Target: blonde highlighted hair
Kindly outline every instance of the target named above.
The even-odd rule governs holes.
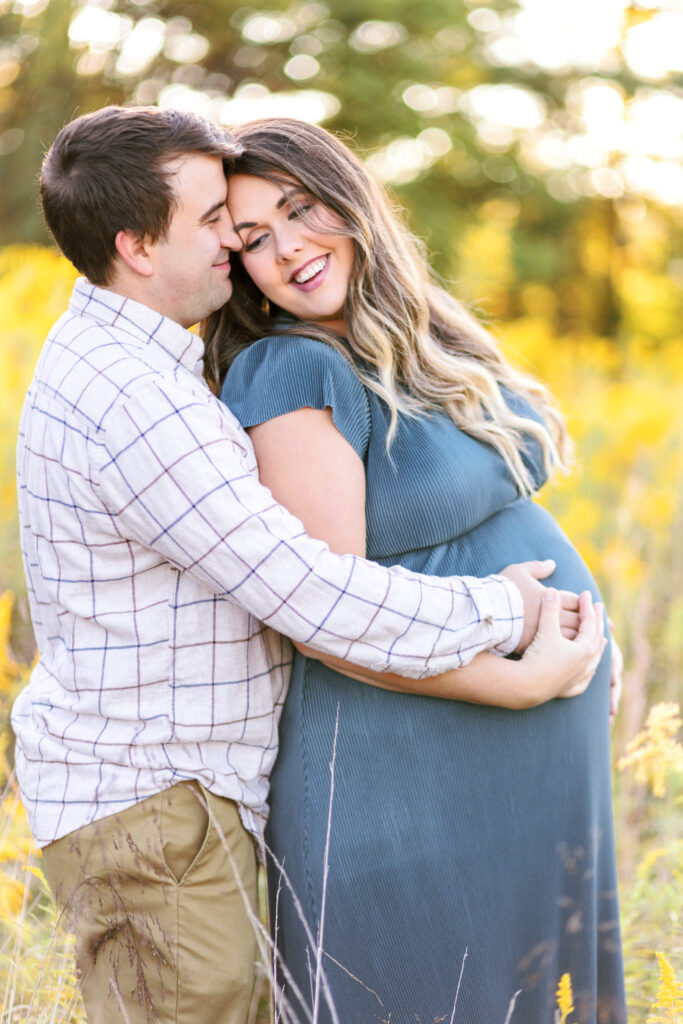
[[[260,337],[276,334],[305,334],[331,346],[352,362],[363,382],[383,399],[392,414],[389,440],[395,431],[398,413],[413,415],[443,409],[462,431],[493,446],[503,457],[521,494],[530,494],[535,485],[523,458],[525,438],[539,441],[548,472],[552,466],[566,467],[571,447],[564,423],[545,388],[538,382],[514,369],[503,357],[490,333],[454,298],[435,282],[423,246],[409,231],[360,160],[336,137],[320,127],[288,118],[254,120],[235,129],[234,135],[244,152],[234,160],[233,173],[259,176],[279,185],[286,193],[299,186],[343,220],[345,227],[334,232],[349,235],[354,241],[354,263],[344,309],[345,339],[316,323],[289,320],[283,311],[269,306],[238,260],[234,261],[232,299],[203,324],[208,379],[218,388],[237,353]],[[524,398],[542,422],[515,413],[506,402],[502,389]]]

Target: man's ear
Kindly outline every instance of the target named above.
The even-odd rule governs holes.
[[[153,272],[153,265],[150,257],[149,242],[148,238],[142,238],[129,229],[123,229],[116,234],[115,245],[119,255],[133,272],[145,277],[151,276]]]

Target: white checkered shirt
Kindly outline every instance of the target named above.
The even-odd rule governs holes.
[[[239,804],[245,826],[258,836],[267,812],[268,777],[277,751],[277,725],[291,666],[291,645],[279,633],[367,667],[419,677],[464,664],[479,650],[492,646],[504,654],[518,643],[524,611],[515,585],[499,577],[434,579],[328,552],[258,482],[255,458],[248,436],[201,379],[203,344],[198,337],[142,305],[79,280],[67,312],[55,325],[42,351],[22,415],[18,451],[19,497],[23,555],[40,660],[13,710],[18,778],[36,842],[42,845],[190,777]]]

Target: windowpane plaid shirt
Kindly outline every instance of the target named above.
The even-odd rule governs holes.
[[[301,523],[275,503],[269,491],[259,484],[252,445],[235,418],[212,394],[202,378],[202,339],[146,307],[80,279],[67,312],[55,325],[42,351],[22,414],[18,450],[19,497],[23,555],[39,656],[30,683],[15,702],[16,764],[23,798],[37,843],[41,846],[96,819],[116,812],[189,777],[239,804],[245,826],[258,836],[267,812],[268,777],[277,751],[277,725],[291,667],[291,646],[281,633],[369,668],[420,677],[464,664],[479,650],[494,646],[502,654],[516,647],[522,627],[523,607],[517,587],[500,577],[434,579],[376,565],[352,556],[336,556],[304,533]]]

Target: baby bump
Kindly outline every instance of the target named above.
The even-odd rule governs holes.
[[[281,724],[281,748],[273,779],[269,842],[282,862],[315,932],[323,887],[327,892],[326,948],[331,956],[399,1009],[412,1008],[412,993],[429,989],[432,999],[444,989],[442,965],[459,965],[467,947],[470,990],[477,976],[487,994],[492,961],[502,985],[532,991],[543,974],[551,1003],[558,975],[567,967],[575,978],[594,976],[594,935],[613,936],[616,918],[611,820],[608,707],[609,674],[607,654],[586,693],[572,700],[553,700],[525,712],[411,695],[370,687],[298,655]],[[582,559],[549,514],[529,501],[518,501],[464,535],[438,547],[382,560],[432,574],[488,575],[512,562],[551,557],[557,564],[552,583],[564,589],[598,591]],[[409,934],[415,958],[397,953],[400,936]],[[548,1015],[537,1009],[523,1019],[545,1020]],[[490,1019],[480,1006],[467,1019]],[[436,964],[434,982],[424,981],[431,964]],[[420,1019],[438,1017],[432,1009]]]
[[[317,894],[322,890],[332,750],[336,766],[331,850],[330,897],[335,906],[352,905],[351,892],[381,892],[401,881],[402,898],[412,921],[421,919],[425,888],[438,878],[439,899],[455,904],[442,916],[444,949],[452,939],[452,920],[481,919],[481,891],[495,892],[508,872],[498,864],[496,851],[505,851],[506,864],[516,864],[517,882],[537,886],[542,877],[552,906],[558,893],[569,902],[577,900],[561,851],[579,851],[589,870],[597,874],[595,836],[609,836],[609,799],[608,654],[585,694],[571,700],[555,700],[523,712],[405,694],[365,685],[298,655],[281,725],[281,749],[273,780],[270,841],[281,858],[286,855],[295,888]],[[552,582],[563,589],[596,589],[591,576],[575,549],[548,513],[531,502],[518,501],[471,532],[437,548],[392,559],[414,570],[438,574],[488,574],[514,561],[552,557],[558,565]],[[490,878],[482,880],[483,865],[491,865]],[[358,937],[357,949],[367,948],[367,938]],[[419,879],[407,892],[403,879]],[[495,920],[487,921],[484,931],[495,931]],[[344,922],[345,935],[353,926],[353,920]]]
[[[494,749],[499,773],[493,786],[510,783],[511,766],[528,766],[528,756],[555,776],[570,777],[580,790],[586,765],[604,760],[603,771],[608,771],[608,724],[609,654],[607,650],[586,694],[572,700],[555,700],[525,712],[396,693],[358,683],[317,663],[301,659],[295,670],[290,705],[285,714],[285,732],[293,706],[298,706],[296,734],[309,755],[324,735],[323,786],[329,785],[329,751],[338,707],[340,719],[339,753],[350,776],[357,772],[358,791],[368,795],[377,786],[375,796],[386,812],[387,776],[403,795],[416,794],[415,779],[444,775],[436,789],[440,799],[463,801],[462,814],[468,814],[469,801],[485,779],[491,784],[491,754]],[[598,598],[597,587],[584,561],[550,514],[531,500],[516,501],[465,535],[438,547],[393,558],[413,571],[437,575],[488,575],[513,562],[553,558],[557,569],[545,583],[578,592],[588,589]]]
[[[556,562],[555,572],[543,582],[567,590],[581,591],[589,588],[596,599],[599,595],[595,582],[578,552],[550,514],[530,499],[520,499],[500,511],[472,530],[442,545],[409,553],[394,560],[412,570],[436,576],[455,575],[482,576],[501,571],[509,563],[551,558]],[[391,564],[392,558],[383,558],[383,564]]]

